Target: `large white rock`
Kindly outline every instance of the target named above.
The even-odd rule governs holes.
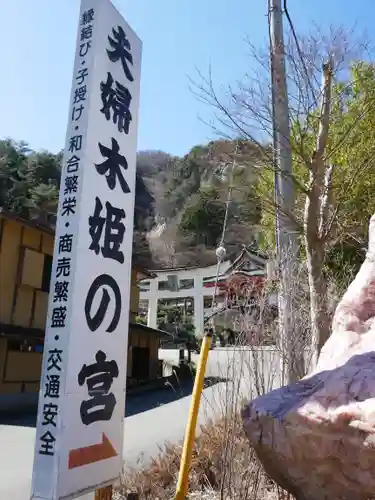
[[[370,222],[370,237],[368,254],[356,278],[350,286],[336,310],[332,327],[332,334],[322,350],[316,369],[300,381],[273,391],[250,402],[243,412],[244,427],[251,443],[269,475],[299,500],[375,500],[375,215]]]

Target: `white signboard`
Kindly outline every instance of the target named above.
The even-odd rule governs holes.
[[[75,496],[117,479],[122,469],[122,460],[130,291],[136,167],[136,145],[141,63],[141,42],[109,0],[83,0],[81,6],[65,152],[62,174],[44,351],[38,415],[32,489],[32,499],[58,499]]]

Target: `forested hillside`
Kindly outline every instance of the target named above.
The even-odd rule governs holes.
[[[257,184],[256,167],[260,157],[257,148],[249,142],[233,141],[215,141],[203,146],[194,147],[185,157],[173,157],[160,151],[143,151],[138,154],[138,170],[155,198],[155,224],[148,236],[155,260],[165,265],[186,265],[207,264],[215,262],[215,250],[221,239],[229,187],[231,186],[231,200],[228,211],[228,219],[225,242],[229,257],[238,252],[244,245],[256,244],[261,218],[260,202],[257,192]]]
[[[236,143],[229,141],[217,141],[204,146],[195,147],[186,156],[179,158],[160,151],[143,151],[138,154],[137,167],[135,239],[137,251],[148,252],[149,241],[154,266],[203,264],[215,262],[215,249],[221,238],[229,185],[233,186],[225,241],[229,252],[234,254],[245,244],[254,243],[261,217],[260,206],[256,193],[256,179],[254,170],[241,164],[242,158],[256,162],[256,150],[247,144],[237,145],[236,166],[233,170],[233,159]],[[36,152],[31,150],[26,143],[9,140],[0,140],[0,205],[26,218],[34,219],[43,224],[54,226],[59,187],[62,154],[53,154],[46,151]]]

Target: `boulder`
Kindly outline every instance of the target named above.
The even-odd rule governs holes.
[[[294,495],[297,500],[366,500],[375,499],[375,217],[371,217],[369,233],[369,249],[364,263],[336,309],[333,321],[331,336],[323,348],[316,367],[313,372],[299,381],[252,400],[243,412],[244,429],[266,471],[280,485]]]

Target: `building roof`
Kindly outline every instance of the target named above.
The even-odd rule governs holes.
[[[258,252],[253,252],[244,246],[242,251],[230,265],[226,271],[218,277],[218,282],[224,281],[234,274],[239,272],[248,276],[264,275],[266,271],[265,268],[266,261],[266,257],[262,254]],[[254,261],[263,266],[263,269],[246,271],[238,268],[242,262],[246,257]],[[208,284],[216,280],[216,276],[210,276],[203,279],[203,285]]]
[[[0,206],[0,216],[1,216],[10,220],[13,220],[33,229],[36,229],[50,235],[54,236],[54,230],[48,226],[40,223],[35,220],[30,220],[22,217],[12,212],[7,210]]]
[[[241,275],[249,277],[258,276],[263,276],[267,273],[265,269],[256,269],[254,270],[247,271],[241,270],[236,270],[229,274],[225,274],[218,277],[218,283],[225,281],[230,278],[237,275]],[[212,276],[203,279],[203,285],[214,283],[216,280],[216,276]]]
[[[141,276],[138,276],[138,281],[136,282],[141,282],[146,279],[148,278],[152,278],[151,279],[156,277],[156,274],[153,273],[149,271],[143,267],[139,265],[133,261],[132,264],[132,268],[136,270]]]
[[[32,338],[36,339],[43,340],[45,335],[45,330],[40,328],[33,328],[17,326],[18,325],[6,324],[0,323],[0,337],[5,337],[9,336],[12,338],[20,337],[21,338]],[[156,336],[167,338],[172,337],[171,333],[158,329],[152,328],[140,323],[129,322],[129,327],[138,328],[149,334],[158,335]]]
[[[233,261],[229,268],[228,267],[227,273],[229,273],[239,265],[243,259],[247,257],[252,260],[257,262],[260,264],[265,266],[267,259],[265,255],[258,251],[253,251],[244,246],[243,249],[236,259]]]
[[[198,269],[202,269],[206,268],[211,267],[217,264],[218,263],[214,262],[211,264],[200,266],[202,265],[188,266],[168,267],[156,269],[151,269],[150,271],[154,273],[159,273],[163,272],[168,273],[175,271],[186,271]],[[227,262],[229,261],[224,261]]]
[[[243,258],[247,256],[251,259],[258,262],[259,264],[266,265],[267,257],[259,251],[253,251],[244,245],[239,255],[231,263],[228,259],[221,264],[230,263],[229,267],[227,272],[229,272],[238,265]],[[199,265],[191,266],[187,266],[167,267],[149,270],[152,272],[157,273],[167,273],[175,271],[186,271],[198,269],[202,269],[210,267],[217,265],[217,261],[208,264],[203,266]]]
[[[141,323],[135,323],[129,322],[129,327],[137,328],[144,331],[145,332],[151,334],[156,334],[160,337],[168,338],[173,336],[171,334],[165,331],[159,329],[155,329],[147,326]]]

